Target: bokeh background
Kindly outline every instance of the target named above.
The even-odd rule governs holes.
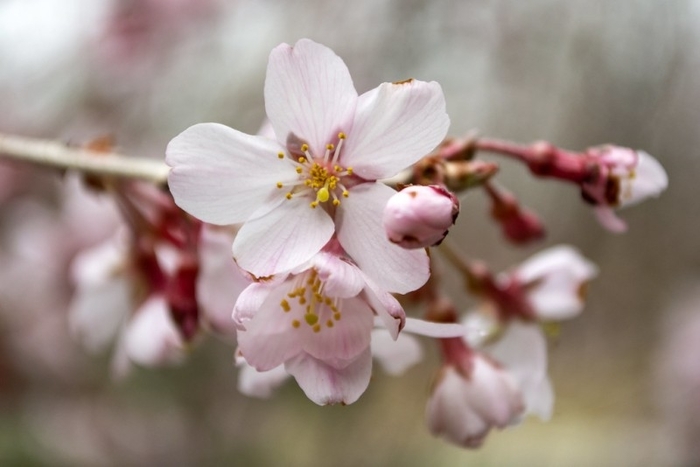
[[[526,142],[543,139],[573,150],[609,142],[647,150],[661,161],[670,175],[670,189],[660,198],[622,212],[631,229],[626,235],[604,232],[572,186],[533,178],[522,166],[503,160],[500,182],[543,217],[549,231],[545,241],[523,248],[508,245],[488,217],[486,200],[480,192],[465,196],[458,226],[451,234],[464,253],[502,270],[549,245],[570,242],[601,267],[601,274],[590,287],[588,308],[551,342],[550,367],[557,397],[554,419],[546,425],[534,419],[501,433],[492,433],[481,451],[464,451],[431,437],[423,424],[424,403],[437,360],[434,349],[426,342],[426,360],[399,379],[376,372],[367,394],[350,407],[317,407],[292,383],[267,402],[238,395],[231,347],[213,339],[201,344],[180,368],[137,371],[129,380],[116,384],[109,379],[109,356],[90,357],[71,339],[65,317],[72,290],[68,266],[77,251],[106,237],[115,223],[109,199],[81,200],[75,180],[50,171],[0,163],[0,465],[251,465],[346,466],[369,465],[668,466],[700,464],[700,275],[698,178],[700,174],[700,1],[511,0],[358,0],[354,2],[243,0],[0,0],[0,131],[80,144],[107,133],[114,136],[122,153],[162,159],[167,141],[194,122],[217,121],[253,134],[264,118],[263,85],[267,56],[275,45],[308,37],[331,47],[346,61],[359,91],[410,77],[440,82],[446,95],[452,136],[477,129],[484,135]],[[461,281],[445,268],[446,286],[457,293]],[[459,301],[465,311],[474,304],[462,296]]]

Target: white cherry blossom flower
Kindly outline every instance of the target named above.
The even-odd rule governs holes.
[[[294,269],[317,254],[334,234],[355,263],[382,288],[391,292],[405,293],[420,287],[428,278],[428,260],[424,251],[406,251],[386,240],[381,222],[384,205],[395,191],[376,181],[396,174],[428,153],[442,141],[449,125],[443,93],[438,83],[412,80],[396,83],[387,83],[358,96],[345,63],[328,48],[305,39],[292,46],[283,43],[271,52],[265,84],[265,105],[276,139],[248,135],[219,124],[209,123],[195,125],[173,139],[168,146],[166,162],[172,167],[168,184],[178,205],[203,221],[215,224],[243,224],[233,244],[233,257],[242,268],[261,278]]]

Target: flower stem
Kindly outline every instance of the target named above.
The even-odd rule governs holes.
[[[63,169],[80,171],[87,174],[134,179],[140,179],[161,186],[166,186],[169,168],[164,162],[150,159],[130,157],[109,152],[102,152],[70,147],[57,141],[21,137],[10,135],[0,134],[0,158],[26,162]]]

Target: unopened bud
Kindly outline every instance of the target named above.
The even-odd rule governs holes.
[[[406,187],[389,199],[385,208],[383,219],[384,228],[390,241],[404,248],[411,249],[422,248],[439,244],[446,236],[450,227],[454,224],[459,212],[459,200],[450,192],[444,188],[436,185],[426,186],[417,185]]]

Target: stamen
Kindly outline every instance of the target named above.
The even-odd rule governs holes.
[[[317,325],[314,325],[312,329],[316,333],[320,332],[321,328],[319,324],[315,324]]]
[[[284,154],[283,152],[279,152],[278,154],[278,158],[280,159],[284,159]]]
[[[342,131],[338,135],[339,141],[337,146],[335,149],[331,163],[335,165],[339,157],[342,146],[346,136]]]
[[[296,169],[295,169],[298,174],[302,174],[303,170],[303,168],[301,167],[296,167]]]
[[[293,199],[292,198],[292,192],[288,192],[286,195],[286,199],[289,200]]]
[[[282,182],[277,182],[276,185],[278,189],[284,188],[282,187],[284,186]]]
[[[284,311],[284,312],[288,312],[292,309],[291,308],[287,300],[286,299],[282,299],[280,303],[280,305]]]
[[[293,320],[292,322],[292,326],[295,328],[299,328],[301,324],[299,320]]]

